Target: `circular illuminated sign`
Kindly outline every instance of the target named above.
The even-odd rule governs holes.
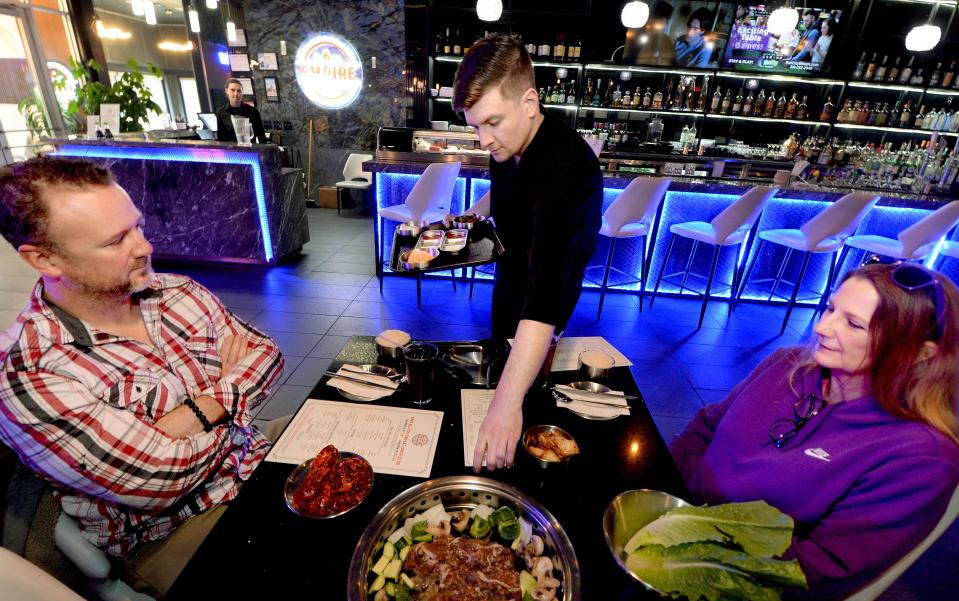
[[[338,109],[350,105],[358,96],[362,88],[363,80],[363,72],[362,63],[354,47],[341,37],[327,33],[321,33],[310,38],[300,45],[297,51],[294,64],[297,82],[303,92],[311,102],[325,109]]]

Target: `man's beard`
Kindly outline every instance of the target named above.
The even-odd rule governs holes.
[[[125,281],[116,281],[109,283],[99,283],[77,282],[77,288],[85,294],[106,300],[130,296],[142,292],[151,286],[156,279],[156,275],[152,268],[150,259],[146,258],[138,262],[131,272],[141,268],[144,273],[136,282],[129,274]]]

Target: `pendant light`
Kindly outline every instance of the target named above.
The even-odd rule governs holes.
[[[491,22],[499,20],[502,14],[503,6],[501,0],[478,0],[476,6],[477,17],[481,20]]]
[[[237,35],[236,26],[232,18],[232,9],[231,5],[228,0],[227,5],[227,20],[226,24],[227,38],[229,42],[237,42]]]
[[[938,44],[942,36],[942,29],[937,25],[930,24],[937,14],[938,4],[933,6],[929,17],[925,24],[913,27],[907,35],[905,42],[906,49],[913,52],[923,52],[931,50]]]
[[[131,0],[132,15],[137,16],[144,16],[144,9],[143,0]]]
[[[157,21],[154,2],[151,0],[143,0],[144,16],[145,14],[146,23],[150,25],[156,25]]]
[[[218,6],[218,0],[206,0],[206,7],[209,9],[216,9]]]
[[[190,26],[191,31],[194,33],[200,33],[201,29],[200,28],[199,15],[191,1],[189,12],[188,10],[188,15]]]
[[[795,29],[799,21],[799,13],[795,8],[784,6],[774,10],[769,17],[766,28],[772,34],[780,36],[787,35]]]
[[[623,26],[627,28],[641,28],[647,23],[649,16],[649,5],[645,2],[634,0],[627,3],[622,10],[621,15],[621,21]]]

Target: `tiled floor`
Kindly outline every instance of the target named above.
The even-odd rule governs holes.
[[[309,212],[312,242],[308,243],[298,259],[276,268],[158,263],[158,270],[187,273],[213,290],[235,313],[273,335],[286,357],[286,370],[276,391],[259,409],[258,419],[266,420],[294,412],[347,339],[356,334],[371,335],[390,327],[403,329],[418,337],[462,339],[487,336],[491,285],[478,282],[472,301],[468,297],[468,286],[460,285],[455,293],[449,281],[424,281],[423,309],[416,308],[414,280],[388,277],[382,296],[373,273],[371,220],[346,213],[339,217],[333,210],[313,209]],[[800,342],[810,334],[811,310],[795,310],[785,336],[777,337],[783,313],[782,308],[743,304],[730,319],[725,303],[711,303],[703,329],[695,330],[700,305],[694,300],[658,297],[653,308],[640,311],[637,296],[616,294],[606,295],[602,322],[595,319],[599,294],[584,292],[566,335],[603,335],[635,363],[634,374],[665,439],[681,431],[700,407],[718,400],[758,362],[778,346]],[[959,522],[881,598],[886,601],[955,599],[959,570]],[[36,278],[5,243],[0,250],[0,327],[11,323]]]

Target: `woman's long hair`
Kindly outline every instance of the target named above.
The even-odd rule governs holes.
[[[891,277],[896,265],[872,264],[848,272],[841,281],[857,278],[870,282],[878,292],[879,302],[869,324],[870,349],[866,378],[868,390],[882,408],[892,415],[929,424],[959,444],[959,420],[957,416],[957,400],[959,396],[959,291],[948,278],[938,272],[931,272],[942,288],[945,307],[940,309],[943,315],[941,324],[937,324],[936,294],[933,285],[912,291],[901,288]],[[789,377],[791,386],[797,374],[820,368],[812,358],[813,347],[802,354]],[[939,347],[933,356],[926,357],[923,350],[925,341],[933,341]]]

